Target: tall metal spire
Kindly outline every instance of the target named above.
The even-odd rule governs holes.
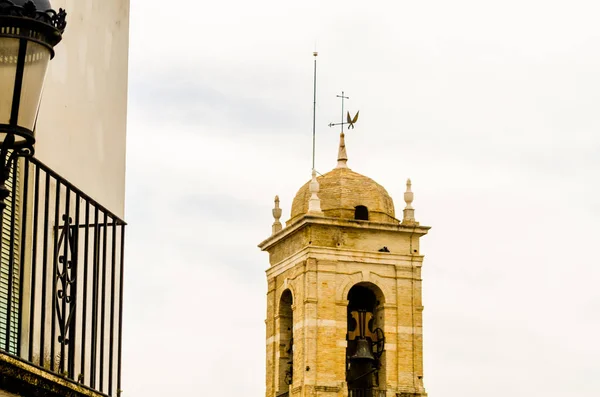
[[[312,170],[315,170],[315,159],[316,125],[316,87],[317,65],[317,60],[318,52],[314,50],[313,54],[314,58],[314,62],[313,93],[313,130],[312,163]]]

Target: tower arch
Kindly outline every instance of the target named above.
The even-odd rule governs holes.
[[[278,332],[277,338],[278,344],[276,376],[277,395],[280,395],[288,391],[290,385],[292,384],[293,376],[294,345],[293,340],[293,296],[291,290],[287,288],[280,294],[279,303],[277,309],[277,321],[276,328]]]
[[[347,308],[346,359],[346,379],[350,396],[372,395],[374,390],[379,390],[380,385],[386,386],[385,353],[385,321],[386,315],[385,296],[382,290],[375,284],[371,282],[357,282],[349,290],[347,296],[348,304]]]
[[[336,290],[336,300],[340,302],[347,300],[348,294],[351,288],[352,288],[356,285],[363,283],[367,283],[373,285],[373,287],[381,292],[381,294],[385,299],[385,304],[396,304],[396,297],[394,294],[392,289],[382,281],[380,276],[368,271],[361,271],[346,276],[343,281]]]

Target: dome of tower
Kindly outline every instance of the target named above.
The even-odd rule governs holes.
[[[394,205],[392,199],[383,186],[380,185],[370,178],[355,172],[346,167],[338,167],[317,178],[319,185],[318,195],[323,216],[347,219],[355,219],[386,223],[398,223],[395,217]],[[302,216],[308,213],[310,194],[310,181],[301,187],[293,200],[289,224],[293,223]]]

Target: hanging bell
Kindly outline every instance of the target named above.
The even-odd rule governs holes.
[[[376,360],[371,350],[371,345],[368,340],[363,338],[359,338],[356,342],[356,349],[354,355],[350,356],[350,361],[374,361]]]

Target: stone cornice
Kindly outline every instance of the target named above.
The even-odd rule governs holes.
[[[320,260],[327,260],[339,262],[346,262],[361,263],[379,265],[391,265],[409,268],[422,266],[424,255],[408,255],[380,252],[368,252],[343,248],[338,248],[307,246],[296,253],[290,256],[266,270],[267,277],[268,279],[289,269],[297,264],[310,258],[317,258]]]
[[[318,216],[305,215],[297,221],[261,242],[258,246],[263,251],[267,250],[283,239],[310,225],[315,225],[336,226],[342,228],[396,232],[423,235],[427,234],[430,227],[417,225],[409,226],[400,224],[380,223],[375,222]]]

